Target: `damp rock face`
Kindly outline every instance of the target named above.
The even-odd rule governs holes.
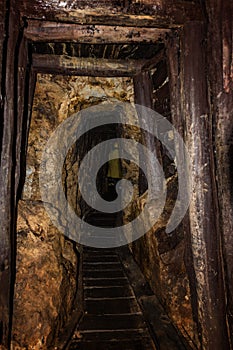
[[[155,294],[159,299],[173,323],[179,331],[186,339],[192,348],[198,347],[198,343],[197,326],[193,319],[189,281],[188,274],[186,267],[186,250],[185,237],[186,233],[183,226],[180,226],[170,235],[165,232],[167,223],[173,208],[176,199],[177,189],[177,176],[173,175],[167,179],[167,190],[168,196],[164,210],[160,217],[156,223],[150,222],[151,230],[139,239],[130,244],[131,251],[135,259]],[[141,211],[143,213],[142,222],[134,229],[142,231],[144,228],[144,223],[148,222],[149,212],[143,209],[147,199],[147,191],[132,203],[132,207],[124,212],[124,223],[128,222],[132,220],[132,213],[137,216]],[[150,205],[146,209],[150,211]],[[155,206],[152,202],[151,206]]]
[[[87,77],[74,77],[46,75],[38,75],[34,100],[32,117],[29,136],[26,171],[27,172],[23,196],[24,199],[40,199],[39,180],[39,169],[44,148],[51,135],[62,122],[75,113],[92,106],[104,103],[109,103],[118,101],[133,102],[133,87],[132,80],[128,78],[109,78]],[[74,190],[72,184],[77,173],[77,161],[70,166],[68,177],[68,181],[65,185],[67,188],[67,196],[71,202],[72,206],[79,211],[72,197]]]
[[[132,100],[133,93],[132,80],[124,78],[111,78],[107,79],[99,78],[54,76],[50,75],[38,75],[28,142],[25,183],[22,198],[19,203],[18,209],[17,232],[16,283],[15,287],[12,344],[12,349],[54,349],[60,334],[69,321],[74,307],[81,309],[81,305],[77,305],[76,296],[81,287],[78,283],[81,248],[77,242],[70,240],[62,234],[65,230],[66,222],[61,222],[61,232],[52,223],[42,203],[39,182],[39,174],[41,161],[44,148],[51,135],[62,122],[75,113],[85,108],[102,103],[113,102],[117,100],[124,101]],[[77,173],[79,165],[79,159],[72,150],[68,152],[64,167],[62,177],[65,193],[70,204],[78,215],[80,214],[79,197],[77,190]]]
[[[47,349],[55,344],[58,336],[62,329],[70,318],[71,312],[74,305],[78,285],[77,280],[79,261],[79,255],[75,248],[74,243],[68,240],[54,227],[46,213],[42,203],[28,200],[19,202],[18,212],[17,235],[17,269],[15,289],[12,341],[13,349]]]

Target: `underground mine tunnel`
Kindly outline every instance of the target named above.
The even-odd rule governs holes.
[[[232,349],[233,319],[232,238],[232,71],[232,26],[233,4],[227,0],[165,0],[102,0],[58,1],[0,0],[0,59],[1,100],[0,155],[0,215],[1,229],[0,252],[0,350],[55,349],[180,350],[184,349],[221,350]],[[154,222],[154,213],[160,205],[162,209]],[[117,203],[121,206],[116,210],[108,209]],[[129,192],[131,200],[123,202]]]

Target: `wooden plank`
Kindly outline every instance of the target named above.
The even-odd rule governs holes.
[[[17,71],[15,57],[15,53],[19,31],[19,25],[17,9],[13,1],[11,4],[11,13],[9,17],[8,28],[6,28],[7,34],[5,57],[2,68],[4,72],[2,86],[4,86],[3,92],[3,108],[1,138],[2,144],[1,148],[0,161],[1,166],[0,169],[0,217],[1,229],[0,252],[0,348],[4,350],[9,348],[9,343],[11,332],[11,328],[13,296],[13,289],[15,265],[15,221],[16,207],[14,186],[15,176],[15,165],[14,160],[16,143],[15,116],[16,95],[15,91],[17,87]]]
[[[70,23],[89,24],[104,24],[129,26],[142,27],[173,28],[182,25],[186,22],[192,20],[199,20],[203,18],[202,8],[199,3],[191,1],[175,1],[170,0],[166,1],[148,1],[144,0],[140,1],[135,0],[131,1],[81,1],[72,2],[66,1],[54,1],[44,0],[46,1],[37,0],[33,1],[19,0],[19,7],[22,17],[53,21],[61,21]]]
[[[156,90],[162,85],[168,76],[167,66],[166,61],[166,59],[159,61],[158,63],[155,68],[156,68],[156,70],[153,74],[152,77],[153,85],[153,89]]]
[[[169,29],[149,28],[141,28],[117,26],[101,25],[85,25],[49,22],[34,20],[29,20],[28,25],[25,31],[25,35],[29,40],[43,42],[43,41],[52,42],[66,42],[66,41],[91,44],[96,43],[114,43],[118,44],[127,43],[141,43],[139,42],[148,43],[155,42],[163,38],[170,31]]]
[[[79,58],[66,56],[52,55],[45,55],[33,54],[32,59],[33,67],[37,72],[46,73],[87,76],[115,77],[118,76],[132,76],[136,74],[140,71],[142,62],[145,61],[135,60],[112,60],[106,59],[84,58]]]
[[[164,116],[166,116],[170,115],[170,94],[169,83],[167,82],[156,91],[153,93],[154,101],[154,109],[159,113]]]
[[[3,51],[5,36],[5,24],[6,8],[6,4],[4,0],[0,0],[0,9],[1,7],[0,16],[0,33],[2,33],[2,35],[0,37],[0,96],[4,95],[3,94],[2,89],[3,86],[2,81],[2,71],[3,53],[4,49]],[[1,110],[3,106],[3,102],[1,97],[0,104],[0,105]],[[1,131],[0,132],[0,144],[1,142]],[[2,129],[2,127],[0,128],[1,129]]]
[[[175,33],[166,40],[167,66],[169,78],[170,92],[171,120],[172,124],[179,133],[184,140],[185,131],[184,129],[185,121],[183,111],[183,91],[182,87],[183,85],[181,69],[182,69],[180,51],[181,53],[181,38]],[[192,243],[190,229],[190,223],[189,214],[188,212],[176,230],[178,232],[182,232],[185,238],[185,251],[184,260],[189,280],[192,311],[194,324],[196,325],[196,329],[194,331],[196,337],[195,341],[197,342],[196,347],[200,348],[197,331],[198,317],[198,306],[196,284],[196,279],[193,261]],[[178,148],[178,145],[175,145],[177,154],[184,152]]]
[[[8,291],[4,289],[5,285],[8,281],[9,276],[6,270],[5,265],[5,258],[8,257],[9,251],[8,242],[7,238],[1,230],[0,238],[1,236],[0,245],[0,307],[0,347],[6,348],[7,344],[9,317],[7,314],[9,305],[7,298],[9,297],[4,294]],[[4,39],[6,32],[5,24],[6,16],[6,3],[4,0],[0,0],[0,5],[1,9],[0,16],[0,29],[2,34],[0,38],[0,156],[1,156],[3,132],[4,121],[3,116],[4,101],[5,89],[5,75],[6,71],[5,60],[5,56],[3,62],[3,50],[5,41]],[[0,218],[4,216],[3,209],[0,204]],[[5,187],[3,183],[1,183],[1,187]],[[1,175],[1,164],[0,166],[0,177]],[[2,199],[1,198],[0,203],[1,203]]]
[[[165,57],[165,50],[163,49],[159,51],[156,55],[156,56],[151,59],[145,60],[145,62],[142,66],[142,71],[146,71],[150,70],[154,68],[158,65],[160,61],[165,59],[166,55]]]
[[[218,205],[216,193],[212,137],[212,122],[209,113],[209,109],[207,91],[206,70],[206,59],[203,44],[205,37],[205,31],[204,24],[197,22],[187,24],[184,28],[184,37],[182,50],[183,90],[183,114],[185,122],[185,137],[191,160],[191,166],[193,185],[193,190],[191,194],[190,210],[189,208],[192,247],[194,268],[195,272],[199,327],[201,332],[201,348],[209,350],[229,349],[229,345],[227,331],[225,309],[226,311],[221,239],[219,224]]]
[[[22,174],[22,163],[23,157],[26,158],[26,151],[24,143],[25,143],[25,139],[27,120],[28,115],[27,114],[27,104],[26,106],[28,96],[30,89],[26,88],[26,84],[28,84],[28,76],[27,67],[28,61],[27,54],[28,56],[27,47],[27,42],[23,36],[17,53],[18,59],[17,95],[17,127],[16,150],[16,160],[15,179],[16,177],[15,184],[15,193],[16,197],[19,187],[20,181]]]
[[[218,197],[220,208],[220,225],[223,239],[222,240],[225,265],[227,296],[227,314],[229,329],[229,336],[233,346],[233,249],[233,189],[233,182],[232,178],[233,170],[233,126],[232,122],[233,118],[233,81],[232,77],[233,67],[233,29],[232,25],[233,7],[232,1],[225,1],[207,0],[207,11],[209,16],[208,37],[208,68],[209,72],[212,101],[212,110],[211,110],[214,126],[215,150],[216,170],[218,189]]]
[[[134,77],[134,89],[135,103],[139,105],[147,107],[153,109],[153,89],[151,77],[149,71],[144,71]],[[143,129],[141,134],[142,142],[146,147],[152,151],[152,152],[156,150],[158,160],[161,160],[160,143],[157,139],[156,141],[155,138],[144,130]],[[157,176],[153,172],[156,169],[153,169],[153,165],[149,163],[149,159],[146,159],[146,157],[142,157],[139,159],[139,163],[144,165],[145,168],[148,169],[148,174],[152,173],[152,176]],[[144,174],[140,170],[139,175],[139,194],[141,195],[145,190],[147,183],[146,179]],[[139,118],[144,118],[141,116],[139,112]],[[140,119],[139,122],[140,124]]]

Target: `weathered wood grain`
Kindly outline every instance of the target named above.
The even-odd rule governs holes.
[[[215,166],[213,156],[212,129],[212,120],[209,112],[207,83],[205,71],[207,66],[204,42],[205,44],[205,25],[199,22],[195,22],[189,24],[184,27],[184,33],[182,51],[183,87],[182,85],[183,116],[185,119],[185,140],[190,154],[193,185],[189,212],[190,216],[191,239],[192,245],[193,259],[196,281],[196,287],[198,306],[198,315],[199,325],[201,332],[201,349],[216,350],[221,348],[228,349],[229,345],[227,334],[225,308],[226,308],[225,297],[221,240],[219,226],[218,208],[215,177]]]
[[[2,110],[3,104],[2,96],[3,94],[2,88],[3,90],[2,77],[2,71],[3,65],[2,67],[3,59],[3,51],[5,36],[5,27],[6,9],[6,5],[4,0],[0,0],[0,9],[1,7],[0,16],[0,33],[2,33],[0,39],[0,97],[1,95],[0,104],[0,110]],[[0,140],[0,145],[1,143],[1,138]],[[1,131],[0,134],[1,136]],[[2,130],[2,127],[1,128]]]
[[[45,73],[62,74],[72,75],[89,76],[113,77],[116,76],[132,76],[140,72],[142,63],[145,61],[135,60],[114,60],[106,59],[84,58],[79,58],[66,56],[52,55],[45,55],[33,54],[33,68],[39,72]]]
[[[167,64],[169,80],[170,92],[171,121],[173,125],[183,139],[185,135],[185,120],[183,110],[183,102],[182,98],[183,94],[183,79],[181,57],[180,53],[182,45],[182,34],[178,32],[174,35],[171,35],[166,41],[167,62],[162,62]],[[193,330],[194,336],[192,341],[198,349],[200,345],[197,327],[198,323],[198,307],[196,285],[196,280],[193,260],[192,243],[190,228],[190,222],[189,213],[187,212],[179,227],[175,230],[183,233],[185,240],[185,253],[184,260],[189,280],[189,284],[191,292],[190,294],[191,298],[192,314],[195,328]],[[157,84],[161,83],[162,72],[160,73],[156,80]],[[177,147],[179,146],[175,144],[177,153],[184,152]]]
[[[139,42],[148,43],[155,42],[160,39],[163,39],[166,34],[171,30],[160,28],[132,27],[134,26],[127,27],[116,25],[117,26],[111,25],[86,25],[50,22],[35,20],[29,20],[28,25],[25,31],[25,36],[30,40],[44,42],[48,41],[53,42],[66,41],[84,43],[114,43],[118,44],[123,43],[141,43]]]
[[[14,187],[15,183],[14,171],[15,163],[15,145],[16,141],[15,118],[15,107],[17,102],[16,97],[15,90],[17,82],[15,66],[15,53],[19,32],[19,17],[15,6],[12,5],[11,12],[6,14],[5,18],[6,22],[5,32],[7,41],[5,43],[4,47],[6,51],[2,53],[4,56],[2,70],[2,88],[2,114],[1,127],[0,182],[0,216],[1,228],[0,251],[0,342],[1,349],[8,349],[9,344],[12,313],[12,303],[14,279],[14,271],[15,239],[14,235],[15,213],[16,208]]]
[[[37,0],[33,2],[19,0],[19,8],[22,16],[29,18],[39,19],[51,21],[58,21],[71,23],[90,24],[105,24],[129,26],[142,27],[173,28],[181,25],[187,21],[192,20],[197,20],[203,18],[202,8],[198,2],[191,2],[183,1],[175,2],[171,0],[167,1],[125,1],[76,1],[69,2],[63,1],[58,1],[54,2]]]
[[[223,252],[225,264],[226,283],[227,293],[227,317],[229,329],[229,334],[233,347],[233,233],[233,181],[232,179],[233,167],[233,79],[232,75],[233,69],[233,29],[232,25],[233,5],[232,1],[214,0],[207,0],[208,28],[208,74],[210,82],[211,113],[213,119],[215,147],[216,174],[217,178],[218,196],[220,211],[220,225],[222,236]]]

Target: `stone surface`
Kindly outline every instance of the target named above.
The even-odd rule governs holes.
[[[12,349],[43,349],[54,348],[59,334],[69,321],[73,307],[78,286],[78,273],[79,259],[76,244],[64,237],[52,223],[45,210],[41,198],[39,184],[39,173],[43,150],[49,138],[57,127],[68,117],[84,108],[98,104],[119,100],[123,101],[132,99],[133,93],[131,80],[126,78],[110,79],[82,77],[69,77],[46,75],[38,75],[33,107],[33,111],[29,135],[26,168],[26,178],[22,199],[19,204],[18,211],[17,236],[17,268],[14,301],[14,314],[12,338]],[[80,196],[77,190],[77,175],[80,159],[87,144],[84,142],[81,148],[79,144],[73,146],[68,153],[64,164],[62,181],[64,186],[64,190],[70,204],[77,214],[81,214]],[[64,219],[61,223],[62,229],[66,223]],[[83,141],[90,142],[88,138]]]
[[[118,78],[72,77],[45,75],[38,75],[37,84],[35,94],[32,119],[31,124],[28,144],[27,167],[27,173],[23,197],[25,199],[40,199],[39,184],[39,168],[43,150],[47,142],[53,131],[57,128],[59,124],[70,116],[88,107],[103,103],[107,103],[119,101],[133,101],[133,88],[131,79],[127,78]],[[70,201],[73,208],[79,213],[79,208],[77,208],[77,203],[73,194],[77,192],[77,172],[79,161],[77,155],[72,155],[72,150],[68,153],[64,178],[66,190],[66,194]]]
[[[151,223],[151,230],[145,235],[130,245],[130,248],[135,259],[149,283],[154,293],[159,299],[172,321],[189,343],[191,347],[196,347],[193,345],[198,343],[196,326],[193,319],[191,304],[190,289],[188,276],[185,265],[185,244],[184,233],[179,228],[169,236],[165,231],[167,221],[174,205],[177,191],[177,179],[175,175],[167,179],[168,193],[168,199],[165,206],[165,209],[159,219],[155,224]],[[143,210],[147,197],[147,190],[143,195],[133,202],[132,207],[127,210],[124,214],[124,223],[132,219],[132,214],[143,212],[143,221],[141,225],[148,221],[149,213]],[[138,226],[137,229],[142,231],[142,227]]]
[[[47,349],[55,344],[58,335],[69,319],[73,307],[77,289],[78,262],[79,261],[74,244],[66,239],[52,224],[41,202],[27,200],[19,202],[18,212],[17,235],[17,267],[14,303],[14,316],[13,321],[12,344],[12,349]]]

